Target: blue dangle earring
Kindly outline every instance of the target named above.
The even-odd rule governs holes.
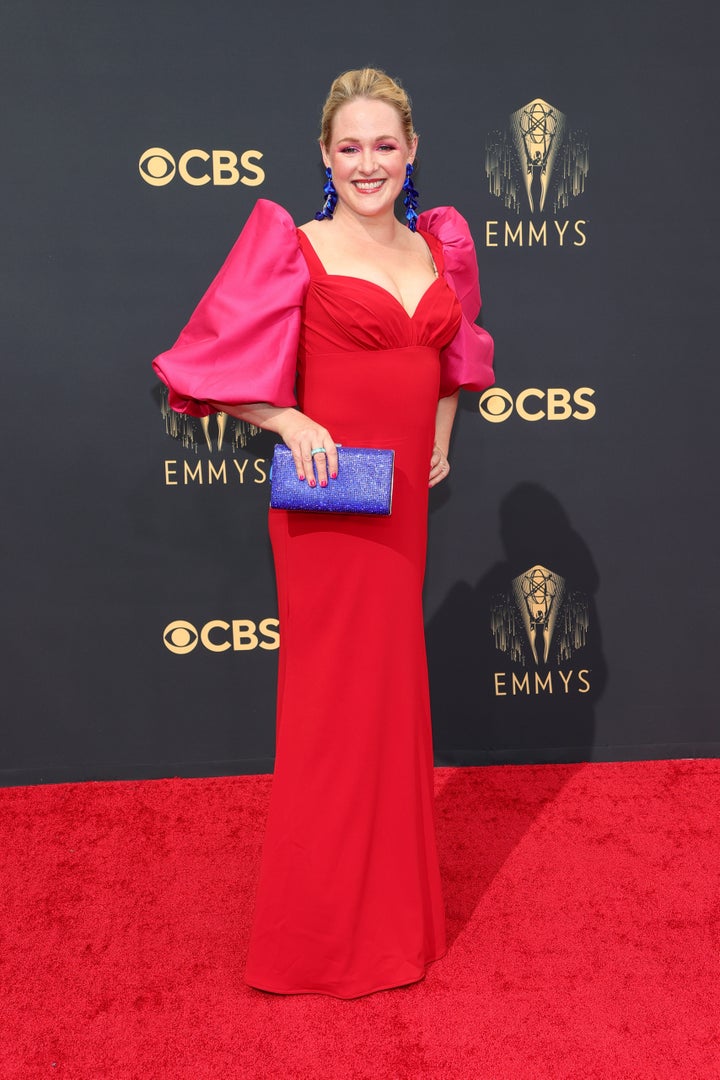
[[[332,180],[332,170],[328,166],[325,171],[327,179],[323,189],[325,200],[321,210],[315,213],[315,220],[321,220],[325,218],[332,219],[337,202],[338,196]]]
[[[417,191],[414,187],[411,179],[414,169],[412,163],[408,163],[406,167],[406,178],[402,190],[404,193],[405,218],[409,229],[414,232],[416,231],[418,215],[417,210],[419,196]]]

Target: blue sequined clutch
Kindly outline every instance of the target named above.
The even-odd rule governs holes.
[[[270,508],[310,512],[350,513],[388,516],[391,512],[393,486],[394,450],[338,446],[339,469],[337,479],[329,479],[326,487],[310,487],[307,481],[299,481],[290,449],[283,442],[275,445],[270,476],[271,486]]]

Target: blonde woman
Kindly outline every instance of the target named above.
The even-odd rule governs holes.
[[[154,360],[156,371],[169,386],[171,407],[199,417],[220,410],[278,434],[292,452],[299,483],[331,485],[338,475],[337,445],[393,448],[396,476],[390,517],[269,511],[281,628],[275,773],[245,980],[255,988],[278,993],[320,993],[349,998],[418,981],[446,949],[445,921],[433,822],[433,755],[421,597],[426,555],[428,489],[447,477],[449,442],[460,386],[480,391],[492,383],[492,340],[474,321],[480,308],[477,262],[467,223],[452,207],[417,213],[412,176],[418,144],[407,95],[399,83],[374,68],[345,72],[334,81],[323,111],[320,144],[327,179],[323,209],[298,229],[282,206],[259,200],[229,257],[173,348]],[[400,196],[406,217],[395,216]]]

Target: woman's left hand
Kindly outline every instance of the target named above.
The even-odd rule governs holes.
[[[429,487],[433,487],[443,480],[448,476],[450,470],[450,466],[446,455],[439,446],[435,444],[432,451],[430,467],[429,483]]]

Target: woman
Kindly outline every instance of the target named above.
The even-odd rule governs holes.
[[[418,144],[406,93],[382,71],[365,69],[338,76],[323,110],[320,146],[328,178],[324,210],[298,229],[281,206],[259,200],[228,259],[173,348],[156,359],[155,369],[170,388],[171,407],[198,416],[221,410],[279,435],[292,450],[299,483],[332,485],[338,473],[337,443],[395,449],[393,508],[390,518],[270,511],[270,531],[276,569],[281,633],[275,770],[256,909],[244,980],[254,987],[280,993],[318,992],[348,998],[417,981],[446,950],[444,914],[433,825],[433,759],[421,597],[426,551],[428,489],[447,476],[449,442],[460,385],[479,391],[491,384],[492,341],[474,322],[480,307],[476,258],[466,221],[448,207],[415,216],[411,175]],[[395,217],[395,202],[404,189],[409,229]]]

